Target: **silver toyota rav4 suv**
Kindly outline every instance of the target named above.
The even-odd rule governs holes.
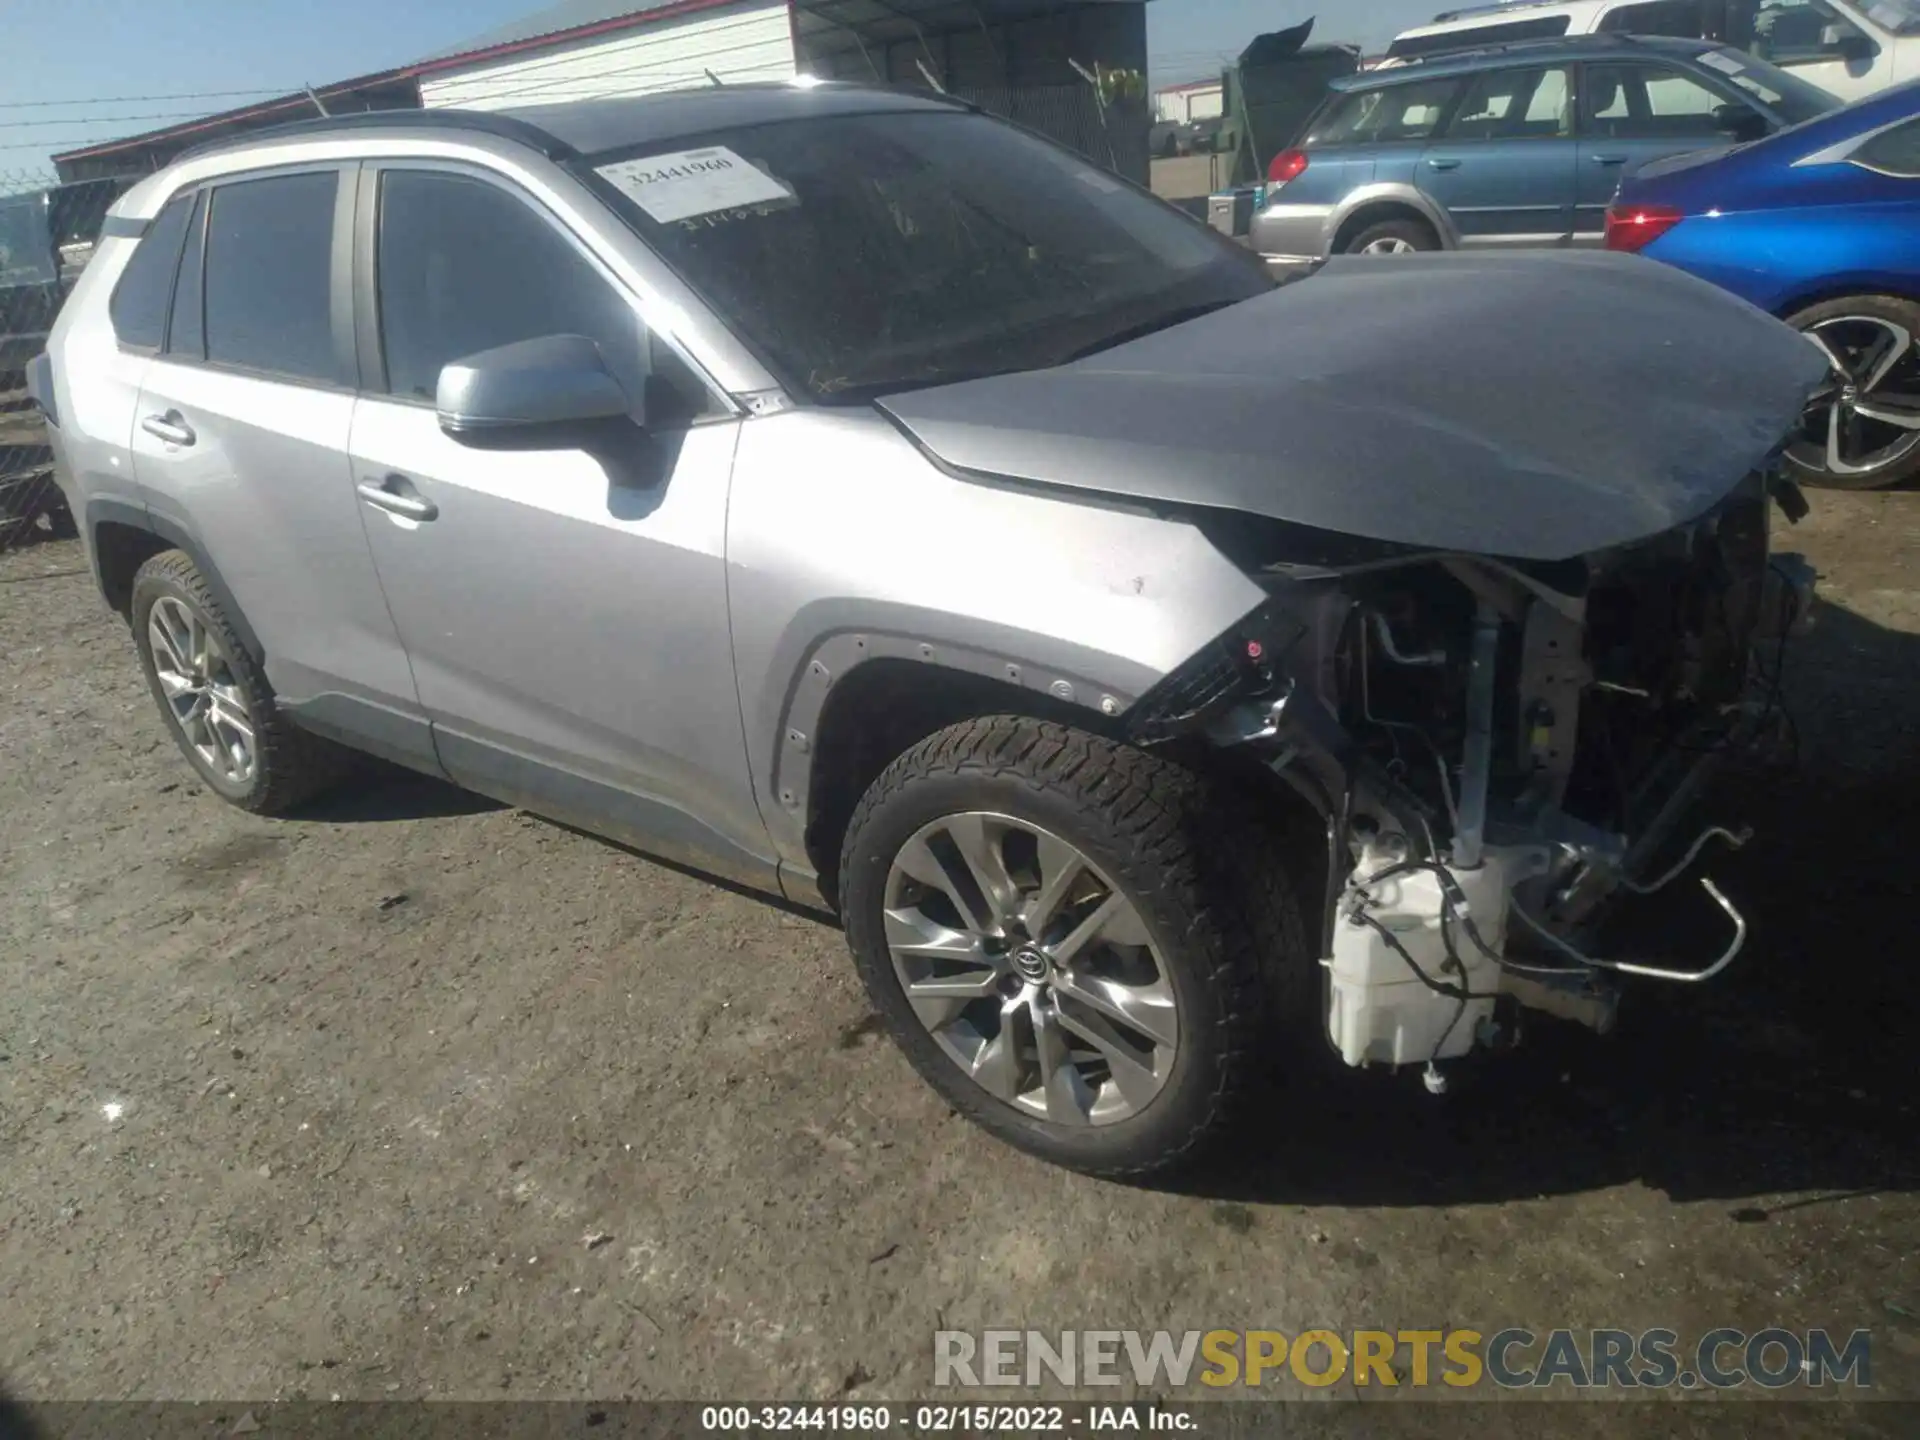
[[[125,617],[163,719],[208,787],[252,812],[285,814],[375,755],[838,915],[874,1004],[912,1064],[955,1106],[1013,1144],[1090,1172],[1146,1176],[1190,1161],[1223,1135],[1268,1062],[1433,1067],[1506,1034],[1520,1005],[1607,1026],[1622,971],[1693,980],[1730,961],[1745,931],[1727,896],[1724,953],[1675,957],[1598,954],[1590,931],[1607,903],[1678,875],[1714,833],[1681,826],[1711,758],[1758,738],[1778,710],[1763,678],[1811,600],[1800,569],[1770,552],[1770,512],[1801,505],[1776,460],[1826,367],[1789,329],[1675,270],[1604,253],[1337,260],[1285,284],[1208,228],[1044,140],[936,96],[776,84],[484,114],[440,111],[321,120],[196,152],[124,195],[32,378],[105,600]]]

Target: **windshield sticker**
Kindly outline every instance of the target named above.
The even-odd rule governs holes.
[[[795,199],[792,190],[725,147],[710,148],[659,155],[597,167],[598,173],[659,222],[669,224],[757,205]]]
[[[1729,75],[1738,75],[1744,73],[1745,67],[1738,57],[1723,51],[1707,51],[1698,56],[1699,63]]]

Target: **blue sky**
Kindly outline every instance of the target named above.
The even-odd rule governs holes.
[[[380,70],[446,48],[538,8],[543,0],[0,0],[0,193],[22,186],[7,183],[50,172],[49,152],[139,131],[298,88]],[[1148,9],[1151,79],[1159,85],[1214,72],[1253,35],[1319,14],[1318,39],[1352,39],[1372,46],[1443,7],[1438,0],[1153,0]]]

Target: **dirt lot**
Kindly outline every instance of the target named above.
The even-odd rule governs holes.
[[[576,834],[426,782],[393,780],[284,824],[232,811],[196,786],[141,687],[125,628],[96,600],[73,544],[40,544],[0,558],[0,1377],[24,1397],[925,1397],[935,1327],[1668,1326],[1692,1337],[1714,1326],[1871,1327],[1879,1392],[1920,1398],[1920,1153],[1916,1153],[1915,825],[1920,825],[1920,495],[1821,498],[1801,538],[1822,566],[1830,605],[1791,669],[1805,764],[1797,778],[1735,777],[1721,799],[1765,841],[1713,870],[1755,921],[1752,952],[1715,987],[1637,991],[1613,1041],[1542,1026],[1518,1056],[1473,1070],[1441,1101],[1407,1078],[1276,1098],[1242,1162],[1185,1194],[1144,1192],[1084,1180],[1019,1157],[948,1114],[874,1030],[835,931]],[[1654,937],[1698,955],[1721,936],[1690,894],[1675,898]]]

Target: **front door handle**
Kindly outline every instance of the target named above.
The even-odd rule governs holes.
[[[1460,169],[1461,161],[1456,158],[1432,158],[1426,162],[1431,168],[1437,171],[1450,171]]]
[[[1613,154],[1598,154],[1591,156],[1593,163],[1603,166],[1618,166],[1626,163],[1629,158],[1625,155]]]
[[[401,476],[391,475],[381,482],[367,481],[356,486],[357,494],[375,507],[394,515],[414,521],[424,522],[434,520],[439,513],[437,504],[413,491],[411,485]]]
[[[169,410],[163,414],[146,416],[141,421],[141,428],[147,433],[171,445],[185,447],[193,445],[197,436],[177,410]]]

